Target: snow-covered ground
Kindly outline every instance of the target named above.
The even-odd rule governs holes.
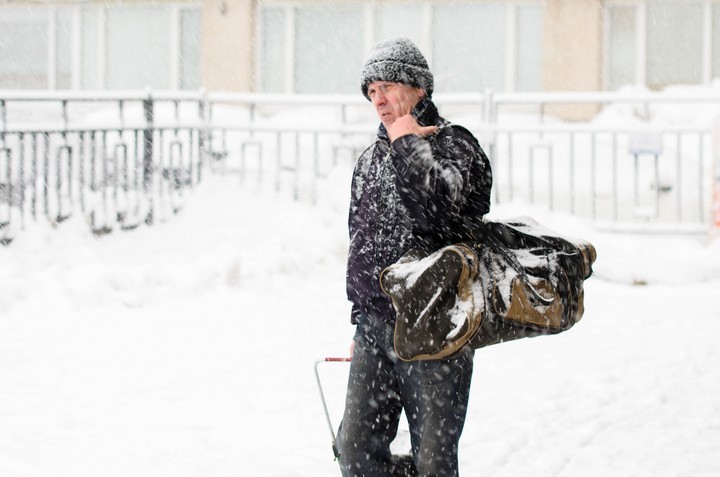
[[[339,476],[313,373],[313,362],[320,357],[346,355],[352,334],[344,292],[345,224],[350,167],[339,167],[321,186],[317,207],[253,186],[239,187],[236,177],[210,176],[190,198],[181,213],[167,222],[94,240],[80,217],[52,229],[45,225],[31,225],[11,246],[0,248],[0,476]],[[592,240],[598,251],[595,276],[586,283],[586,315],[576,327],[562,335],[509,343],[478,350],[467,426],[461,444],[461,469],[464,476],[720,476],[720,347],[716,344],[720,333],[720,241],[701,237],[608,235],[574,219],[513,205],[496,207],[493,218],[529,214],[553,229]],[[342,406],[347,364],[324,364],[319,367],[335,424]]]
[[[210,176],[186,198],[184,209],[164,223],[94,239],[80,216],[53,228],[46,224],[28,224],[9,247],[0,247],[0,477],[144,476],[338,476],[312,367],[317,358],[347,355],[353,332],[343,286],[350,165],[344,162],[318,184],[317,206],[272,190],[271,178],[239,184],[237,176]],[[586,282],[585,317],[575,328],[561,335],[507,343],[477,351],[470,407],[460,453],[462,475],[503,477],[650,476],[720,476],[720,305],[720,239],[707,236],[610,234],[579,219],[507,202],[493,209],[492,219],[528,215],[564,234],[589,239],[599,251],[594,276]],[[339,422],[348,364],[327,363],[319,368],[335,426]],[[628,121],[633,112],[609,112]]]

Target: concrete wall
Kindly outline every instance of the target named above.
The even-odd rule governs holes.
[[[254,89],[255,54],[254,39],[255,4],[254,0],[207,0],[203,2],[202,21],[202,84],[207,90],[247,92]]]

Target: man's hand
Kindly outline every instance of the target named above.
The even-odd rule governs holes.
[[[423,137],[436,133],[438,130],[437,126],[420,126],[417,122],[415,117],[410,114],[405,115],[400,117],[393,122],[387,129],[388,135],[391,142],[393,142],[399,137],[411,134]]]

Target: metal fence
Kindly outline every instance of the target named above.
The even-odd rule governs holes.
[[[618,229],[625,228],[652,231],[706,231],[711,225],[713,178],[712,133],[704,128],[675,126],[670,128],[630,127],[619,128],[566,124],[553,126],[497,128],[494,149],[495,201],[499,203],[515,200],[533,204],[542,204],[551,210],[587,217],[597,224]]]
[[[164,125],[155,123],[155,114],[158,101],[167,101],[178,110],[181,99],[168,100],[145,95],[105,95],[61,97],[17,93],[0,96],[0,116],[3,124],[0,130],[0,244],[12,241],[18,229],[23,229],[28,222],[43,218],[55,225],[75,214],[83,214],[95,235],[107,234],[115,229],[127,230],[168,217],[181,207],[186,192],[202,179],[205,131],[197,120],[187,124]],[[134,105],[142,120],[127,117],[125,110],[130,105]],[[81,105],[75,113],[88,121],[73,121],[70,117],[73,103]],[[202,103],[196,103],[196,116],[201,112]],[[102,111],[102,119],[92,114],[93,110]],[[111,118],[106,117],[111,110]]]
[[[519,93],[490,95],[489,127],[496,165],[495,176],[501,181],[495,192],[497,201],[517,200],[543,204],[550,209],[587,217],[597,225],[618,230],[705,233],[717,224],[718,206],[717,199],[720,188],[720,169],[718,165],[718,119],[720,115],[720,94],[716,91],[698,89],[666,92]],[[581,108],[591,106],[602,112],[604,107],[624,110],[625,116],[622,120],[556,122],[549,113],[568,106]],[[509,127],[500,126],[502,112],[523,106],[534,112],[539,124],[522,124]]]
[[[0,92],[0,242],[7,243],[30,221],[43,218],[55,224],[76,213],[85,217],[96,235],[166,219],[181,208],[188,190],[200,182],[207,171],[235,175],[246,184],[269,183],[276,190],[287,190],[297,199],[317,200],[318,183],[341,161],[352,162],[373,139],[377,124],[367,100],[358,96],[299,96],[189,92],[108,92],[104,93]],[[519,202],[543,205],[553,210],[581,216],[613,227],[679,231],[708,229],[712,224],[712,195],[715,188],[712,126],[704,125],[653,124],[650,117],[659,104],[720,106],[720,95],[697,95],[595,93],[497,94],[487,91],[480,94],[435,95],[443,115],[472,129],[491,158],[495,180],[493,198],[496,203]],[[558,121],[548,111],[557,105],[627,105],[637,110],[636,122],[609,124]]]

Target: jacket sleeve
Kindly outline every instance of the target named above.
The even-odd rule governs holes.
[[[480,188],[481,204],[476,204],[471,212],[483,215],[489,211],[489,186],[484,178],[490,174],[489,162],[474,136],[464,128],[457,126],[448,126],[443,128],[433,137],[427,138],[411,135],[402,136],[393,142],[390,156],[396,171],[397,188],[408,211],[420,231],[431,232],[453,219],[453,214],[457,215],[466,212],[465,207],[474,188]]]

